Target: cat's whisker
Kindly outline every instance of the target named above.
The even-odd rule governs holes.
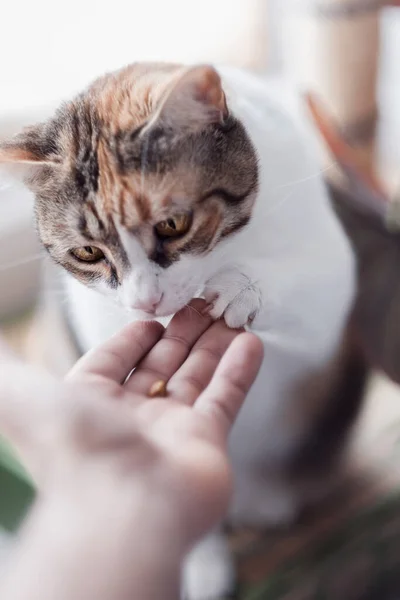
[[[6,264],[0,265],[0,272],[4,272],[11,269],[40,260],[44,257],[43,253],[38,253],[38,254],[22,259],[15,261],[10,262]]]
[[[190,304],[184,304],[185,308],[187,308],[192,312],[196,314],[198,316],[203,316],[201,312],[193,306]]]
[[[333,161],[330,165],[314,174],[300,180],[295,181],[276,187],[275,191],[289,187],[306,182],[313,179],[317,177],[321,174],[332,168],[336,164]],[[291,191],[288,195],[281,199],[274,205],[272,205],[265,215],[267,217],[278,209],[282,207],[293,195],[294,191]]]
[[[274,189],[276,189],[276,190],[285,188],[289,187],[306,182],[313,179],[318,178],[322,174],[328,171],[334,167],[336,163],[337,162],[333,161],[331,163],[322,169],[321,169],[317,172],[304,178],[283,184]]]
[[[273,205],[270,207],[268,211],[266,211],[265,216],[267,217],[272,214],[277,210],[280,208],[282,208],[285,203],[293,196],[294,192],[292,191],[287,195],[282,198]]]

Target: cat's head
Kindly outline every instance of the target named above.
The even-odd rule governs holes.
[[[257,190],[257,157],[243,125],[231,114],[219,75],[211,66],[185,68],[177,65],[137,64],[99,79],[85,92],[61,108],[51,120],[28,129],[12,140],[0,145],[0,161],[13,169],[22,170],[22,178],[35,195],[37,224],[40,237],[52,258],[84,284],[115,297],[126,308],[142,311],[140,315],[161,316],[173,313],[185,305],[215,272],[218,267],[218,257],[226,241],[248,223]]]

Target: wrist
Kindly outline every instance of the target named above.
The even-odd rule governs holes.
[[[109,506],[107,511],[98,511],[94,506],[91,512],[59,496],[40,501],[35,507],[22,533],[22,540],[16,554],[16,564],[11,564],[11,576],[6,589],[10,600],[27,600],[33,597],[39,597],[43,600],[52,600],[55,596],[60,600],[81,600],[94,597],[100,600],[121,600],[127,598],[159,598],[175,600],[178,595],[181,565],[186,549],[177,535],[153,514],[144,512],[138,513],[134,507],[130,516],[118,514],[118,507]]]

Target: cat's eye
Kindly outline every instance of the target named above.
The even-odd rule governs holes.
[[[103,252],[100,248],[92,246],[86,246],[84,247],[76,248],[71,251],[72,255],[79,260],[84,262],[93,263],[97,262],[103,259],[105,256]]]
[[[159,222],[155,226],[155,230],[158,236],[164,238],[170,238],[177,237],[183,235],[188,232],[190,228],[192,220],[191,214],[187,213],[181,213],[183,214],[176,215],[172,217]]]

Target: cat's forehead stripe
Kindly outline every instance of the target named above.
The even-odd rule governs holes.
[[[106,226],[104,222],[100,216],[98,212],[95,204],[93,201],[89,201],[88,203],[87,201],[86,207],[87,211],[90,211],[93,216],[96,223],[100,232],[104,232],[106,230]]]
[[[99,186],[99,173],[98,146],[101,130],[101,124],[95,106],[85,98],[80,97],[75,101],[70,103],[59,116],[59,121],[61,128],[61,144],[65,151],[69,148],[72,160],[72,172],[75,182],[77,188],[80,192],[81,196],[84,201],[88,198],[91,193],[97,193]]]
[[[102,219],[99,215],[95,205],[93,201],[89,201],[82,207],[78,222],[78,228],[82,235],[84,235],[87,239],[92,241],[101,239],[108,236],[108,231]]]

